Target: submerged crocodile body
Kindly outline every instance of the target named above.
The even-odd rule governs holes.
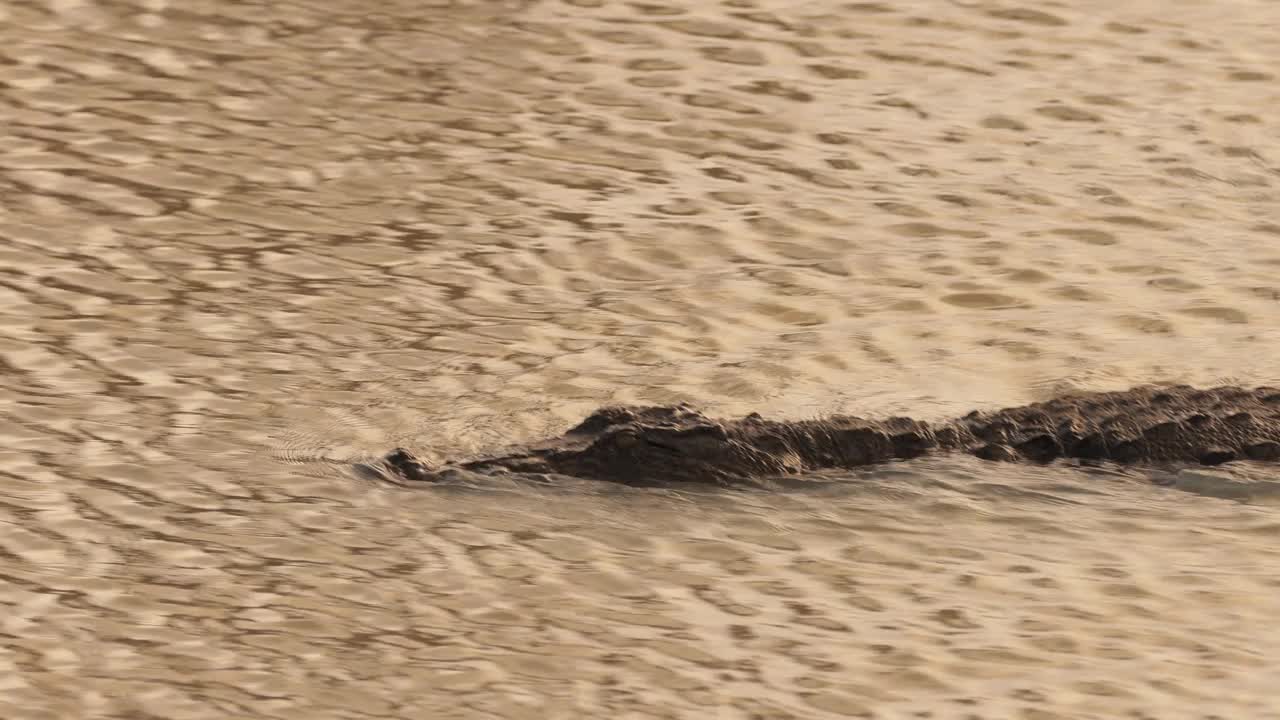
[[[949,422],[932,424],[904,417],[876,420],[838,415],[817,420],[771,421],[754,414],[735,420],[712,420],[686,405],[604,407],[559,437],[460,462],[434,466],[399,448],[390,453],[374,468],[382,477],[398,482],[432,482],[476,475],[512,474],[579,477],[633,485],[656,486],[689,483],[735,486],[814,471],[858,467],[946,451],[968,453],[987,460],[1045,463],[1064,458],[1134,464],[1186,464],[1215,465],[1237,460],[1280,461],[1280,388],[1217,387],[1209,389],[1176,386],[1144,387],[1118,392],[1067,395],[1044,402],[987,413],[974,412]]]

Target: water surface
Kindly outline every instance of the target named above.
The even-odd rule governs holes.
[[[353,478],[343,465],[401,445],[440,458],[560,431],[601,403],[689,401],[714,414],[908,413],[928,419],[1037,400],[1061,391],[1118,389],[1149,381],[1280,383],[1280,167],[1274,3],[1224,3],[698,2],[21,2],[0,5],[0,354],[6,381],[0,399],[1,709],[5,718],[305,718],[1279,717],[1275,472],[1261,467],[1182,475],[992,465],[965,458],[932,458],[772,493],[657,492],[582,486],[405,492]]]

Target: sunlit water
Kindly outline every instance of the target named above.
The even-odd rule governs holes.
[[[0,716],[7,718],[1029,718],[1279,718],[1280,478],[1266,466],[1183,472],[995,465],[948,456],[790,483],[773,492],[643,491],[584,483],[401,490],[357,478],[348,466],[400,444],[437,459],[558,432],[601,403],[689,401],[713,414],[801,417],[836,411],[935,419],[1081,389],[1118,389],[1149,381],[1280,383],[1280,171],[1275,3],[680,2],[161,2],[0,3],[0,354],[6,386],[0,398]]]

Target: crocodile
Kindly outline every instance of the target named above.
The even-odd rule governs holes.
[[[639,486],[667,486],[692,483],[729,487],[756,484],[768,479],[906,460],[937,452],[964,452],[984,460],[1046,464],[1059,460],[1111,462],[1128,465],[1216,465],[1236,461],[1280,462],[1280,388],[1223,386],[1205,389],[1181,385],[1139,387],[1123,391],[1069,394],[1041,402],[989,412],[975,411],[949,422],[931,423],[907,417],[872,419],[842,415],[806,420],[768,420],[755,412],[736,420],[714,420],[686,404],[658,406],[611,406],[600,408],[558,437],[455,462],[431,463],[401,447],[362,469],[399,484],[429,483],[498,475],[547,479],[566,476]]]

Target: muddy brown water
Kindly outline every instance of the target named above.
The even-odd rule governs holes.
[[[719,493],[512,485],[411,492],[362,481],[345,467],[399,444],[438,458],[559,431],[600,403],[690,401],[715,414],[909,413],[927,418],[1151,381],[1280,383],[1280,58],[1274,42],[1280,7],[1271,2],[613,2],[115,2],[11,0],[0,5],[0,352],[5,386],[0,397],[0,715],[6,718],[1141,718],[1280,717],[1280,485],[1274,470],[1247,467],[1184,473],[995,466],[949,457],[800,482],[783,493]]]

